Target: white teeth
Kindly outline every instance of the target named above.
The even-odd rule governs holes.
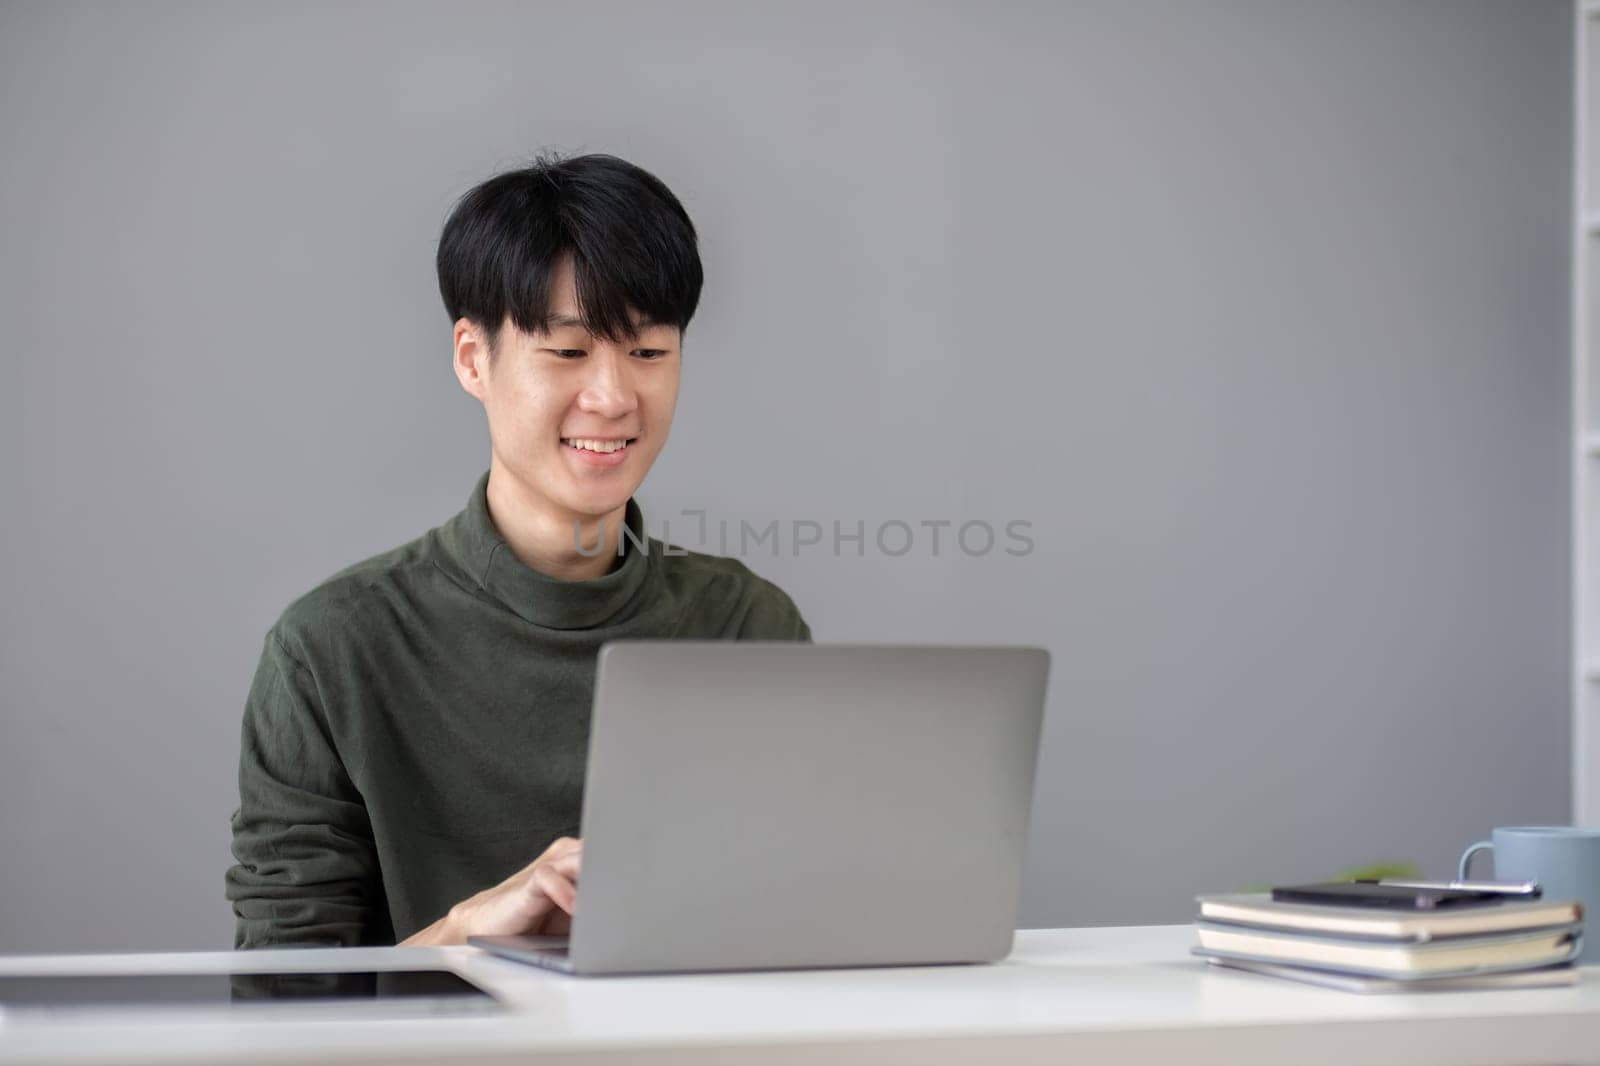
[[[605,441],[590,439],[567,439],[564,443],[574,448],[602,453],[610,453],[621,449],[626,446],[626,441],[620,440]]]

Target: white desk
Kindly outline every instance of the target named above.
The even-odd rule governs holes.
[[[814,971],[637,978],[569,978],[486,956],[470,948],[310,950],[250,953],[251,966],[262,970],[377,969],[429,963],[470,975],[514,1005],[512,1011],[491,1016],[373,1020],[321,1015],[316,1021],[240,1019],[224,1010],[118,1021],[31,1021],[15,1015],[0,1019],[0,1063],[471,1062],[735,1064],[739,1063],[1038,1063],[1177,1060],[1189,1063],[1493,1063],[1600,1062],[1600,968],[1588,968],[1579,987],[1396,996],[1362,996],[1212,969],[1186,953],[1194,935],[1188,926],[1019,931],[1013,957],[995,966]],[[0,974],[225,968],[240,958],[221,952],[147,955],[0,957]]]

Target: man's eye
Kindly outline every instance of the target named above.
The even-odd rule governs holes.
[[[639,349],[634,353],[645,359],[657,359],[667,354],[665,350],[653,349]]]
[[[585,354],[584,350],[578,349],[552,349],[553,352],[564,359],[572,359],[581,357]]]

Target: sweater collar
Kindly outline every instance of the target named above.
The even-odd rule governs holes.
[[[600,577],[581,581],[564,581],[536,571],[517,558],[492,521],[487,504],[488,473],[483,474],[470,496],[466,508],[439,528],[438,544],[444,554],[473,584],[531,624],[553,629],[570,630],[598,627],[617,615],[633,598],[644,583],[649,564],[648,551],[640,551],[637,545],[648,545],[641,510],[632,497],[627,502],[624,521],[634,538],[622,537],[624,552],[621,565]],[[616,551],[616,545],[607,545],[607,551]]]

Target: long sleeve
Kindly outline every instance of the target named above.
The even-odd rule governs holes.
[[[239,770],[240,807],[232,815],[232,850],[237,863],[226,874],[226,893],[236,916],[235,946],[240,948],[288,945],[346,946],[394,943],[368,811],[334,744],[315,681],[308,670],[290,654],[275,631],[269,634],[244,709]]]
[[[642,512],[630,501],[627,521],[647,550],[626,551],[620,566],[598,579],[566,583],[528,568],[509,550],[488,513],[485,473],[460,514],[418,538],[337,572],[286,606],[267,636],[244,709],[237,808],[232,817],[233,864],[224,881],[236,918],[236,946],[392,944],[431,924],[454,906],[527,865],[555,838],[580,824],[597,652],[608,640],[810,640],[810,630],[791,598],[736,559],[676,550],[644,534]]]

